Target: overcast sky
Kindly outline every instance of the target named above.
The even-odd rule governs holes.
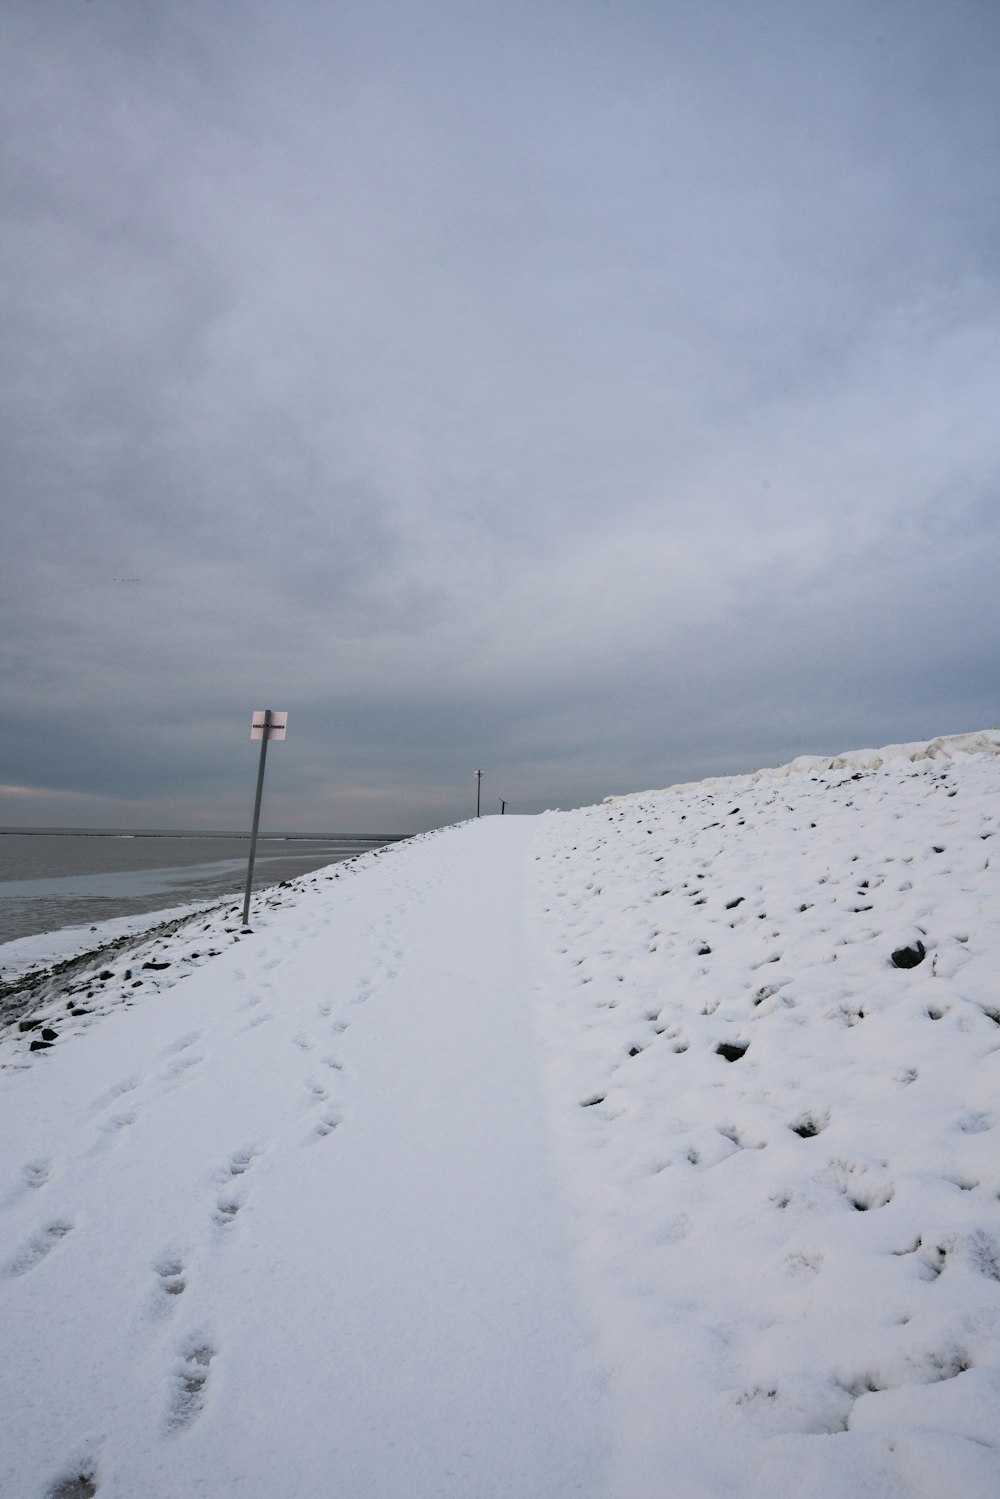
[[[306,831],[412,831],[469,815],[481,766],[486,810],[537,811],[793,757],[992,726],[1000,713],[1000,7],[995,0],[138,0],[4,0],[0,10],[0,464],[4,513],[2,824],[237,828],[249,820],[256,764],[250,710],[288,709],[289,738],[270,752],[263,824]]]

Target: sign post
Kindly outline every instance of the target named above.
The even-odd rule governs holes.
[[[267,747],[269,740],[285,740],[288,713],[269,710],[254,710],[252,717],[251,740],[260,740],[261,744],[253,817],[245,895],[242,920],[244,928],[248,924],[252,882],[258,832]]]
[[[477,798],[476,817],[480,818],[481,788],[483,773],[482,769],[476,770],[477,790]]]

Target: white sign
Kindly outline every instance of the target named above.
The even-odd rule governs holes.
[[[288,712],[270,712],[270,723],[267,737],[268,741],[285,740]],[[264,736],[265,710],[255,710],[252,716],[251,740],[260,741]]]

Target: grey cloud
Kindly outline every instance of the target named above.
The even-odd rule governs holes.
[[[122,797],[121,818],[233,820],[245,716],[265,699],[294,713],[273,805],[306,828],[338,804],[410,827],[463,811],[467,776],[484,760],[528,807],[825,748],[973,727],[994,717],[1000,312],[994,167],[1000,141],[991,70],[1000,24],[992,4],[665,4],[515,6],[493,12],[454,4],[227,7],[12,3],[2,18],[4,340],[0,357],[0,470],[9,513],[2,650],[21,733],[6,779],[30,786]]]

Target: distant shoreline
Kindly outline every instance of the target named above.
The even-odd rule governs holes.
[[[251,834],[244,831],[94,829],[0,826],[0,835],[17,835],[79,837],[240,839],[249,841]],[[414,834],[350,834],[261,832],[258,839],[269,841],[301,841],[347,843],[385,843],[405,840]]]

